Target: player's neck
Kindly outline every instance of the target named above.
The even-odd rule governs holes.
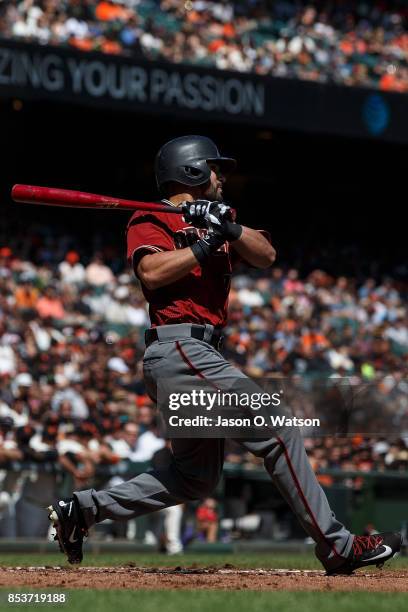
[[[182,205],[185,201],[190,202],[194,201],[194,199],[192,195],[188,193],[180,193],[182,194],[177,194],[173,195],[166,199],[172,203],[172,205],[177,207]]]

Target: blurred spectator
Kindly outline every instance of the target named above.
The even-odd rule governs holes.
[[[72,284],[76,284],[81,285],[85,280],[86,275],[84,266],[82,264],[79,260],[79,255],[74,251],[69,251],[66,255],[64,261],[60,263],[58,267],[60,276],[62,282],[68,285]]]
[[[218,527],[218,514],[216,509],[217,503],[215,499],[211,498],[206,498],[196,510],[196,526],[198,534],[202,536],[208,542],[213,543],[217,541]]]
[[[64,319],[65,313],[61,299],[53,287],[47,287],[44,291],[43,295],[37,300],[36,307],[37,311],[41,318],[46,319],[44,318],[59,319]]]
[[[153,458],[154,454],[165,446],[165,441],[160,435],[158,431],[155,417],[152,421],[151,428],[140,435],[137,446],[131,455],[131,460],[137,462],[149,461]]]
[[[105,286],[114,281],[114,277],[112,272],[110,268],[103,263],[103,259],[97,254],[86,268],[86,281],[92,286],[97,287],[101,287]]]
[[[24,273],[20,275],[19,282],[15,290],[14,297],[16,309],[31,313],[35,310],[39,296],[38,289],[33,284],[33,277],[28,273]]]
[[[407,36],[407,17],[405,0],[388,0],[370,3],[347,0],[334,0],[330,3],[319,0],[300,0],[296,2],[261,0],[250,2],[227,0],[220,2],[196,0],[181,3],[177,0],[105,0],[96,3],[74,0],[49,1],[35,0],[3,0],[1,8],[0,35],[44,44],[69,45],[83,51],[99,51],[112,54],[143,55],[151,60],[162,59],[171,62],[213,66],[221,69],[348,85],[375,87],[385,91],[408,92]]]

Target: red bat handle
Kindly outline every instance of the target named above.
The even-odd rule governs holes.
[[[17,184],[13,186],[11,194],[13,200],[18,203],[24,203],[53,206],[80,208],[101,209],[135,210],[161,212],[177,214],[182,214],[182,209],[165,205],[129,200],[79,191],[29,185]]]

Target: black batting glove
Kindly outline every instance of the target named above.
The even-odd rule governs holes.
[[[208,258],[220,248],[225,242],[226,238],[219,234],[213,233],[209,233],[203,238],[202,238],[196,242],[190,247],[192,251],[198,262],[201,266],[205,264]]]
[[[187,202],[182,206],[183,216],[184,220],[189,223],[198,228],[204,228],[209,229],[212,227],[221,226],[224,221],[232,219],[232,208],[223,202],[204,200],[199,199],[193,202]]]
[[[190,247],[199,263],[201,266],[205,263],[209,256],[216,252],[226,241],[231,242],[239,239],[243,230],[242,226],[233,222],[225,221],[220,225],[211,226],[206,236],[195,243]]]
[[[208,231],[211,233],[222,235],[227,242],[233,242],[241,238],[242,230],[242,225],[239,224],[232,221],[224,221],[218,226],[212,226]]]

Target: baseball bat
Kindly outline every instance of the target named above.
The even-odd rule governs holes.
[[[15,202],[50,206],[95,209],[110,209],[134,211],[136,210],[182,214],[181,208],[164,205],[124,199],[79,191],[21,184],[17,184],[12,187],[11,197]]]

